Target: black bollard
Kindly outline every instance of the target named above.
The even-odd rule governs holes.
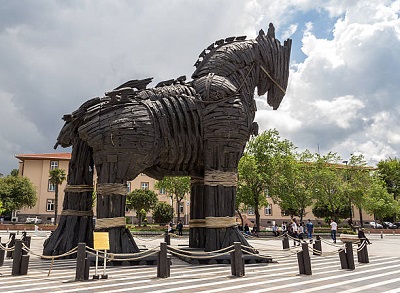
[[[352,242],[345,242],[345,250],[340,251],[339,255],[342,269],[354,270],[355,269],[354,258],[352,247]]]
[[[157,277],[162,278],[166,278],[170,277],[170,260],[167,256],[167,244],[166,242],[162,242],[161,244],[160,242],[160,251],[158,252],[157,267]]]
[[[348,269],[347,259],[345,250],[341,250],[339,253],[339,256],[341,264],[341,268],[344,269]]]
[[[89,258],[86,257],[85,260],[85,265],[84,276],[84,280],[88,280],[89,278],[89,277],[90,271],[89,273],[90,267],[90,262],[91,262]]]
[[[164,239],[165,243],[168,245],[170,245],[170,235],[167,233],[166,232]]]
[[[14,276],[16,275],[20,275],[21,264],[22,256],[22,240],[19,240],[19,239],[15,241],[15,246],[13,255],[12,274]]]
[[[282,240],[283,249],[289,249],[290,247],[289,243],[289,239],[287,235],[285,235]]]
[[[23,241],[23,242],[27,248],[30,248],[31,242],[31,236],[26,236],[22,239]]]
[[[20,268],[19,275],[27,275],[28,271],[29,261],[30,256],[28,255],[22,255],[21,258]]]
[[[0,267],[4,265],[5,251],[5,250],[0,247]],[[0,239],[0,243],[2,247],[5,247],[5,243],[1,243],[1,236]]]
[[[304,264],[305,274],[308,275],[312,275],[311,264],[311,262],[309,252],[308,244],[306,243],[302,243],[303,260]]]
[[[361,263],[369,263],[369,259],[367,247],[367,243],[366,240],[364,240],[358,245],[359,249],[361,247],[363,248],[359,250],[357,250],[357,254],[358,262]]]
[[[77,257],[76,264],[76,274],[75,281],[83,281],[85,280],[86,262],[86,243],[78,243]]]
[[[308,275],[312,275],[311,264],[309,252],[308,245],[307,243],[302,243],[302,251],[299,251],[297,254],[299,269],[299,273],[302,274]]]
[[[314,241],[313,246],[313,255],[322,255],[322,248],[321,239],[318,239]],[[318,238],[320,237],[318,236],[317,236]]]
[[[345,243],[346,247],[346,257],[348,265],[348,269],[350,270],[354,270],[355,268],[354,258],[352,246],[352,242],[347,242]]]
[[[10,233],[8,248],[14,247],[15,243],[16,234],[14,233]],[[13,258],[13,251],[7,251],[6,256],[8,258]]]
[[[5,250],[4,250],[0,248],[0,267],[4,265],[5,254]],[[4,245],[6,244],[2,243],[3,246],[6,246]]]
[[[244,262],[241,249],[241,243],[239,242],[234,242],[234,251],[230,253],[231,267],[231,272],[233,276],[242,277],[245,275]]]

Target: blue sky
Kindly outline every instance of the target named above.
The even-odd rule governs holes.
[[[260,28],[266,30],[269,22],[274,22],[277,37],[282,41],[288,37],[293,39],[290,77],[287,93],[278,110],[274,111],[267,105],[265,97],[256,97],[257,107],[256,119],[262,131],[275,127],[283,137],[290,140],[301,150],[308,149],[322,153],[337,152],[345,161],[352,153],[363,154],[370,165],[390,157],[399,157],[400,145],[400,54],[400,1],[376,0],[349,1],[345,0],[289,0],[285,1],[239,0],[192,1],[176,0],[155,1],[149,0],[124,1],[84,0],[49,1],[29,0],[13,1],[0,0],[0,173],[7,174],[19,165],[15,154],[54,152],[52,148],[63,123],[62,116],[75,110],[86,100],[101,95],[128,80],[154,77],[153,87],[159,81],[192,74],[198,54],[214,40],[242,34],[254,39]],[[70,151],[60,148],[56,151]]]

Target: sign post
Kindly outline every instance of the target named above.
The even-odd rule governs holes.
[[[104,250],[103,267],[103,275],[100,277],[103,279],[107,279],[108,277],[106,274],[106,270],[107,252],[110,248],[109,241],[109,233],[107,232],[94,232],[94,248],[96,252],[95,275],[93,275],[93,279],[99,279],[99,275],[97,274],[98,266],[99,250]]]

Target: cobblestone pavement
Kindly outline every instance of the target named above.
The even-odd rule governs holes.
[[[171,274],[170,278],[157,278],[157,268],[153,265],[123,266],[107,267],[106,273],[109,279],[91,280],[80,282],[74,282],[76,265],[75,260],[56,260],[48,277],[51,261],[39,259],[45,235],[36,235],[29,233],[32,237],[31,253],[28,274],[24,276],[11,276],[12,259],[6,259],[0,270],[0,284],[1,292],[155,292],[261,292],[372,292],[400,292],[400,236],[390,235],[369,235],[372,245],[368,246],[370,262],[366,264],[357,263],[357,253],[355,253],[355,270],[342,270],[337,252],[343,246],[340,241],[335,245],[327,238],[322,241],[323,256],[311,255],[312,276],[300,275],[297,261],[296,252],[299,248],[291,246],[291,251],[283,251],[281,239],[272,238],[262,239],[249,238],[249,243],[260,251],[261,255],[271,255],[275,263],[245,264],[245,277],[232,277],[230,264],[198,265],[191,265],[172,256]],[[135,239],[140,247],[150,249],[158,246],[163,239],[162,235],[150,238],[140,237]],[[187,237],[173,237],[170,244],[177,248],[181,248],[188,244]],[[0,235],[3,243],[9,237],[5,231],[0,231]],[[94,268],[91,268],[90,274],[94,275]]]

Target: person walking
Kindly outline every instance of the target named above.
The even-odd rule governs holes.
[[[299,241],[298,245],[300,246],[301,240],[304,240],[304,223],[300,222],[298,226],[298,237]]]
[[[183,236],[183,224],[181,220],[180,219],[177,225],[178,234],[179,236]]]
[[[312,240],[314,229],[313,223],[312,223],[310,219],[308,219],[308,221],[306,225],[307,235],[310,242],[311,244],[313,240]]]
[[[272,226],[272,230],[275,237],[279,236],[279,233],[278,224],[276,224]]]
[[[289,231],[291,235],[294,239],[293,238],[294,242],[294,246],[296,246],[296,242],[298,237],[297,238],[298,234],[298,229],[296,221],[296,219],[292,219],[291,221],[290,230],[291,231]]]
[[[334,243],[336,243],[337,226],[337,224],[332,218],[331,221],[330,225],[331,229],[331,237]]]

